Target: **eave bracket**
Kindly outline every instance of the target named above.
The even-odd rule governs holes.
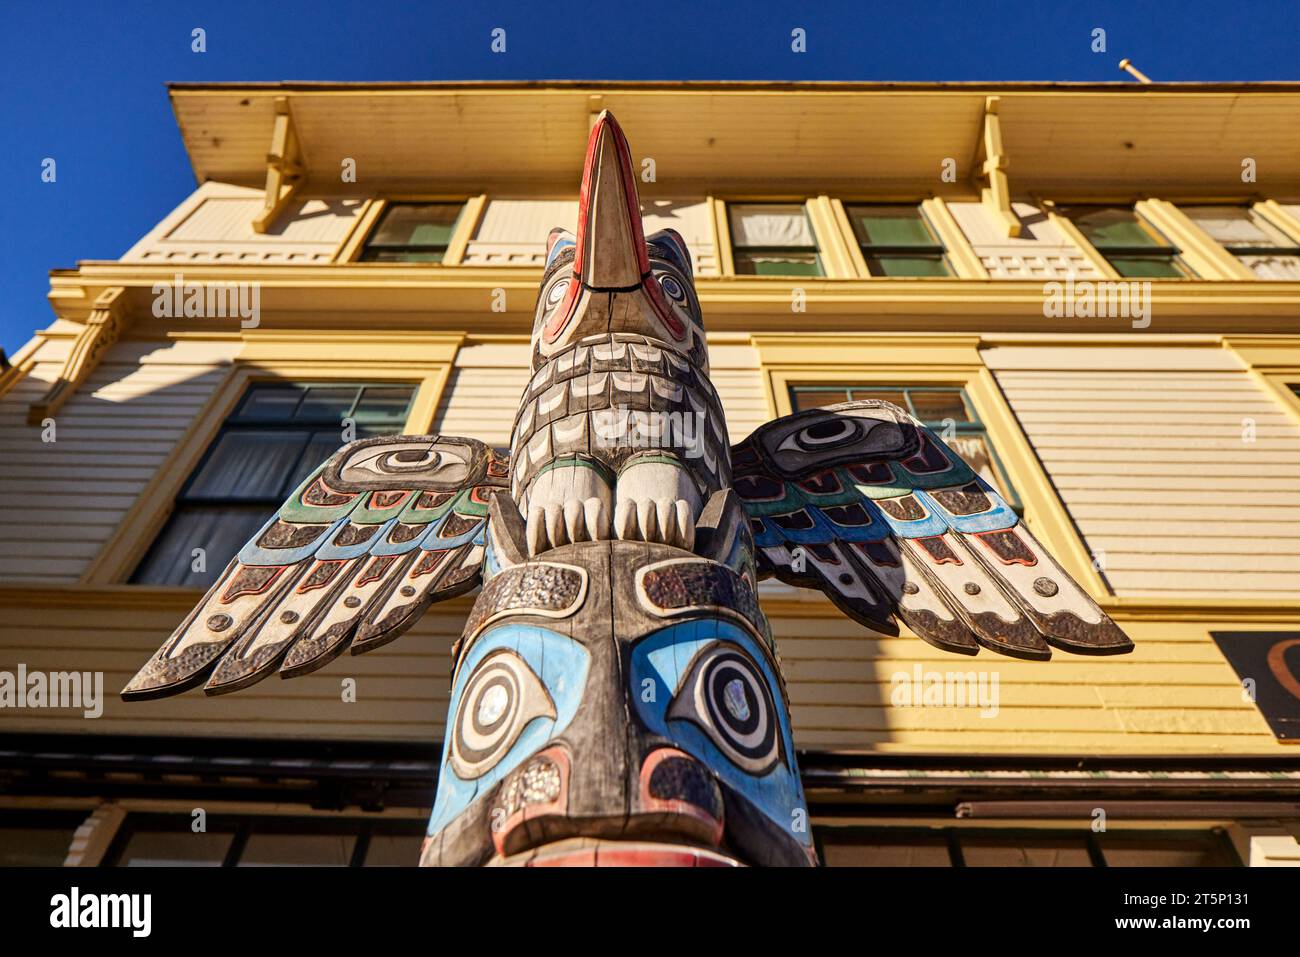
[[[1020,221],[1012,209],[1007,172],[1009,161],[1004,149],[1000,127],[999,110],[1000,98],[995,96],[986,97],[981,142],[977,159],[981,191],[981,201],[995,221],[1003,227],[1008,237],[1019,237],[1021,229]]]
[[[29,407],[27,417],[28,425],[41,425],[47,418],[51,418],[94,370],[110,347],[117,341],[125,326],[124,291],[123,287],[109,287],[97,297],[84,327],[75,340],[58,378],[42,398]]]
[[[294,127],[287,97],[276,97],[275,102],[275,114],[271,147],[267,157],[267,175],[263,208],[251,225],[256,233],[265,233],[277,217],[291,201],[301,185],[303,177],[303,164],[299,141]]]

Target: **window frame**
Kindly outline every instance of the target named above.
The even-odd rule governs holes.
[[[919,198],[916,193],[896,194],[883,193],[875,194],[848,193],[829,200],[836,233],[850,262],[852,277],[863,280],[918,281],[987,279],[991,278],[970,240],[958,224],[944,198],[932,195]],[[916,204],[944,247],[950,275],[941,277],[873,276],[870,272],[846,208],[853,205],[909,205]],[[980,201],[977,193],[966,195],[956,193],[946,198],[962,201]]]
[[[820,860],[825,861],[825,848],[828,843],[851,847],[881,842],[907,846],[908,842],[947,846],[950,867],[969,867],[963,846],[964,842],[993,839],[1031,844],[1037,841],[1072,843],[1087,853],[1092,867],[1115,867],[1107,859],[1102,837],[1089,826],[1071,827],[1059,821],[1049,819],[1042,822],[1010,822],[1005,825],[982,823],[963,825],[950,823],[846,824],[826,822],[813,824],[814,843]],[[1103,838],[1114,843],[1200,838],[1208,851],[1221,856],[1221,861],[1206,866],[1246,866],[1225,827],[1219,824],[1197,826],[1196,822],[1190,820],[1173,827],[1141,822],[1108,830]]]
[[[397,331],[339,335],[308,331],[294,332],[267,338],[245,336],[242,347],[181,438],[155,469],[154,474],[80,577],[80,585],[125,585],[170,518],[177,493],[215,438],[222,423],[235,410],[250,383],[283,381],[350,382],[361,379],[378,384],[414,384],[419,385],[402,434],[428,434],[432,429],[465,333],[409,333]],[[195,592],[186,586],[129,585],[133,589],[155,589],[161,592]]]
[[[933,204],[925,200],[910,200],[904,201],[845,199],[840,202],[848,225],[848,236],[861,257],[861,264],[865,276],[874,279],[923,279],[927,280],[960,278],[958,268],[939,225],[934,221]],[[913,207],[919,219],[936,242],[927,246],[902,246],[886,244],[869,244],[861,241],[854,226],[853,208],[873,207]],[[943,276],[894,276],[872,273],[870,266],[870,259],[881,256],[906,256],[909,252],[929,256],[938,255],[946,271]]]
[[[833,277],[836,272],[832,262],[833,254],[828,251],[823,229],[819,229],[816,199],[805,196],[731,196],[724,199],[716,199],[715,223],[721,240],[724,228],[726,245],[725,274],[748,280],[774,280],[784,282],[817,281]],[[815,274],[774,274],[742,273],[736,269],[736,253],[771,252],[808,253],[808,247],[766,246],[754,246],[738,247],[731,226],[732,207],[741,206],[763,206],[801,206],[813,240],[812,251],[819,271]]]
[[[238,867],[250,838],[258,834],[349,835],[356,836],[346,868],[364,867],[373,838],[377,836],[423,836],[428,822],[424,817],[347,815],[342,817],[246,812],[214,812],[209,817],[207,833],[229,833],[231,841],[218,868]],[[101,862],[101,867],[120,867],[131,841],[137,833],[145,832],[186,834],[191,832],[192,817],[184,811],[162,811],[130,810],[117,828]]]
[[[418,194],[392,194],[370,200],[369,204],[358,216],[352,230],[342,243],[334,261],[367,267],[432,268],[460,265],[469,244],[477,230],[487,206],[488,198],[486,194],[471,195],[461,194]],[[362,258],[372,237],[378,229],[390,208],[397,205],[418,204],[424,203],[460,204],[461,210],[454,225],[440,262],[383,262],[367,261]]]
[[[0,827],[18,829],[28,832],[41,831],[67,833],[67,841],[62,857],[58,862],[45,865],[7,865],[11,867],[38,866],[63,866],[67,859],[77,838],[77,833],[94,811],[94,806],[84,808],[13,806],[0,806]]]
[[[186,476],[173,497],[168,515],[127,575],[127,584],[154,587],[167,587],[157,583],[137,581],[136,578],[177,515],[183,508],[242,508],[263,510],[267,518],[283,504],[285,492],[274,496],[239,498],[229,496],[191,495],[190,491],[216,452],[223,437],[234,430],[301,431],[307,435],[307,442],[288,474],[296,472],[302,463],[302,456],[310,447],[311,433],[341,427],[342,419],[352,416],[368,388],[410,388],[411,392],[401,416],[401,427],[405,426],[417,401],[420,385],[416,382],[382,382],[350,380],[310,381],[272,379],[255,379],[248,382],[231,411],[218,425],[203,453]],[[356,393],[346,415],[337,420],[323,416],[302,421],[257,419],[239,416],[240,409],[257,388],[268,385],[301,388],[300,404],[312,388],[356,388]],[[212,572],[219,573],[220,567],[213,567]],[[346,443],[340,436],[340,446]]]
[[[1093,599],[1105,605],[1113,601],[1115,595],[1096,567],[1069,513],[980,352],[981,338],[977,335],[841,334],[815,337],[756,333],[750,339],[757,351],[771,419],[792,414],[789,387],[793,384],[836,384],[869,382],[882,385],[961,386],[984,426],[1023,505],[1025,526],[1042,542],[1064,569]],[[876,361],[854,361],[853,356],[882,356]]]
[[[1250,275],[1236,277],[1268,282],[1297,281],[1282,279],[1271,279],[1261,276],[1249,265],[1242,260],[1242,256],[1292,256],[1300,258],[1300,235],[1288,228],[1288,224],[1278,221],[1280,215],[1285,215],[1284,211],[1279,210],[1279,215],[1269,215],[1272,211],[1266,203],[1236,200],[1220,201],[1182,199],[1175,204],[1178,211],[1198,233],[1204,236],[1205,241],[1233,258],[1236,264],[1243,268]],[[1244,210],[1252,214],[1274,230],[1290,240],[1290,246],[1241,246],[1229,245],[1215,238],[1187,211],[1189,207],[1207,208],[1220,207]]]
[[[1085,199],[1081,200],[1056,200],[1051,207],[1058,224],[1063,221],[1069,224],[1066,234],[1088,253],[1105,263],[1107,278],[1130,282],[1156,281],[1161,282],[1195,281],[1208,278],[1190,262],[1177,230],[1169,228],[1169,224],[1156,221],[1159,217],[1150,216],[1152,200],[1124,200]],[[1154,246],[1099,246],[1090,239],[1070,212],[1083,207],[1099,209],[1127,208],[1140,226],[1149,230],[1166,243],[1166,247]],[[1152,258],[1153,252],[1168,253],[1169,263],[1183,275],[1160,277],[1123,275],[1114,264],[1111,257],[1126,252],[1142,258]]]

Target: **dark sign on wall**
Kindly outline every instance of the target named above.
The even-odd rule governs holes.
[[[1243,682],[1243,688],[1253,695],[1255,704],[1279,741],[1300,742],[1300,632],[1211,632],[1211,636]]]

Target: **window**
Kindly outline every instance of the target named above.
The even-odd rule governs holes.
[[[1300,245],[1249,206],[1204,205],[1199,206],[1180,206],[1181,210],[1203,230],[1262,279],[1287,280],[1300,279]]]
[[[87,818],[89,811],[57,811],[0,809],[0,867],[61,867],[68,855],[76,830]]]
[[[739,274],[773,276],[824,276],[815,236],[803,204],[766,204],[728,204],[728,208],[735,272]]]
[[[871,275],[885,277],[939,277],[952,276],[953,272],[947,260],[944,247],[922,210],[917,205],[874,205],[847,205],[846,210],[856,238]]]
[[[1004,827],[887,827],[822,825],[814,831],[820,855],[826,866],[865,867],[946,866],[961,867],[1069,867],[1144,866],[1151,867],[1242,866],[1224,830],[1113,830],[1097,835],[1089,829]]]
[[[442,262],[464,204],[460,203],[389,203],[366,243],[359,260],[366,262],[413,262],[436,263]]]
[[[938,434],[948,447],[961,456],[972,469],[1000,493],[1017,513],[1022,513],[1022,506],[993,448],[986,431],[964,389],[957,387],[923,386],[848,386],[796,385],[791,387],[791,405],[795,411],[850,401],[876,399],[887,401],[907,411]]]
[[[206,832],[193,833],[190,814],[131,813],[122,824],[103,862],[108,866],[144,867],[153,866],[221,867],[328,866],[339,867],[414,866],[418,861],[425,830],[423,819],[379,819],[253,816],[241,817],[209,817]]]
[[[1085,238],[1123,278],[1189,278],[1195,275],[1181,260],[1178,249],[1129,206],[1074,206],[1062,208],[1062,213],[1073,221]]]
[[[208,587],[237,552],[314,468],[344,444],[345,419],[353,423],[356,439],[401,431],[416,387],[408,385],[308,384],[268,383],[251,386],[179,493],[171,518],[131,579],[136,583]],[[204,550],[202,571],[194,571],[196,547]]]

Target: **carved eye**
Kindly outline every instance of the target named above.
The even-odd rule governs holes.
[[[862,423],[858,419],[829,417],[792,433],[779,445],[779,451],[815,451],[856,439],[861,433]]]
[[[516,654],[502,650],[494,653],[482,661],[466,685],[452,725],[451,762],[457,775],[466,781],[477,778],[493,769],[510,749],[530,722],[539,717],[555,718],[556,711],[551,698],[533,670]]]
[[[348,461],[346,467],[348,471],[357,470],[382,476],[397,475],[407,472],[431,473],[458,465],[463,466],[467,464],[466,459],[451,451],[420,447],[407,443],[401,445],[376,447]]]
[[[553,285],[548,292],[546,299],[547,309],[553,308],[559,304],[564,298],[570,283],[570,279],[563,279]]]
[[[680,282],[670,275],[661,275],[659,279],[661,287],[668,296],[675,302],[682,304],[686,302],[686,293]]]
[[[698,655],[669,710],[668,718],[691,721],[701,728],[721,751],[736,765],[754,774],[764,773],[782,757],[782,740],[775,706],[764,674],[747,654],[735,645],[717,642]]]

